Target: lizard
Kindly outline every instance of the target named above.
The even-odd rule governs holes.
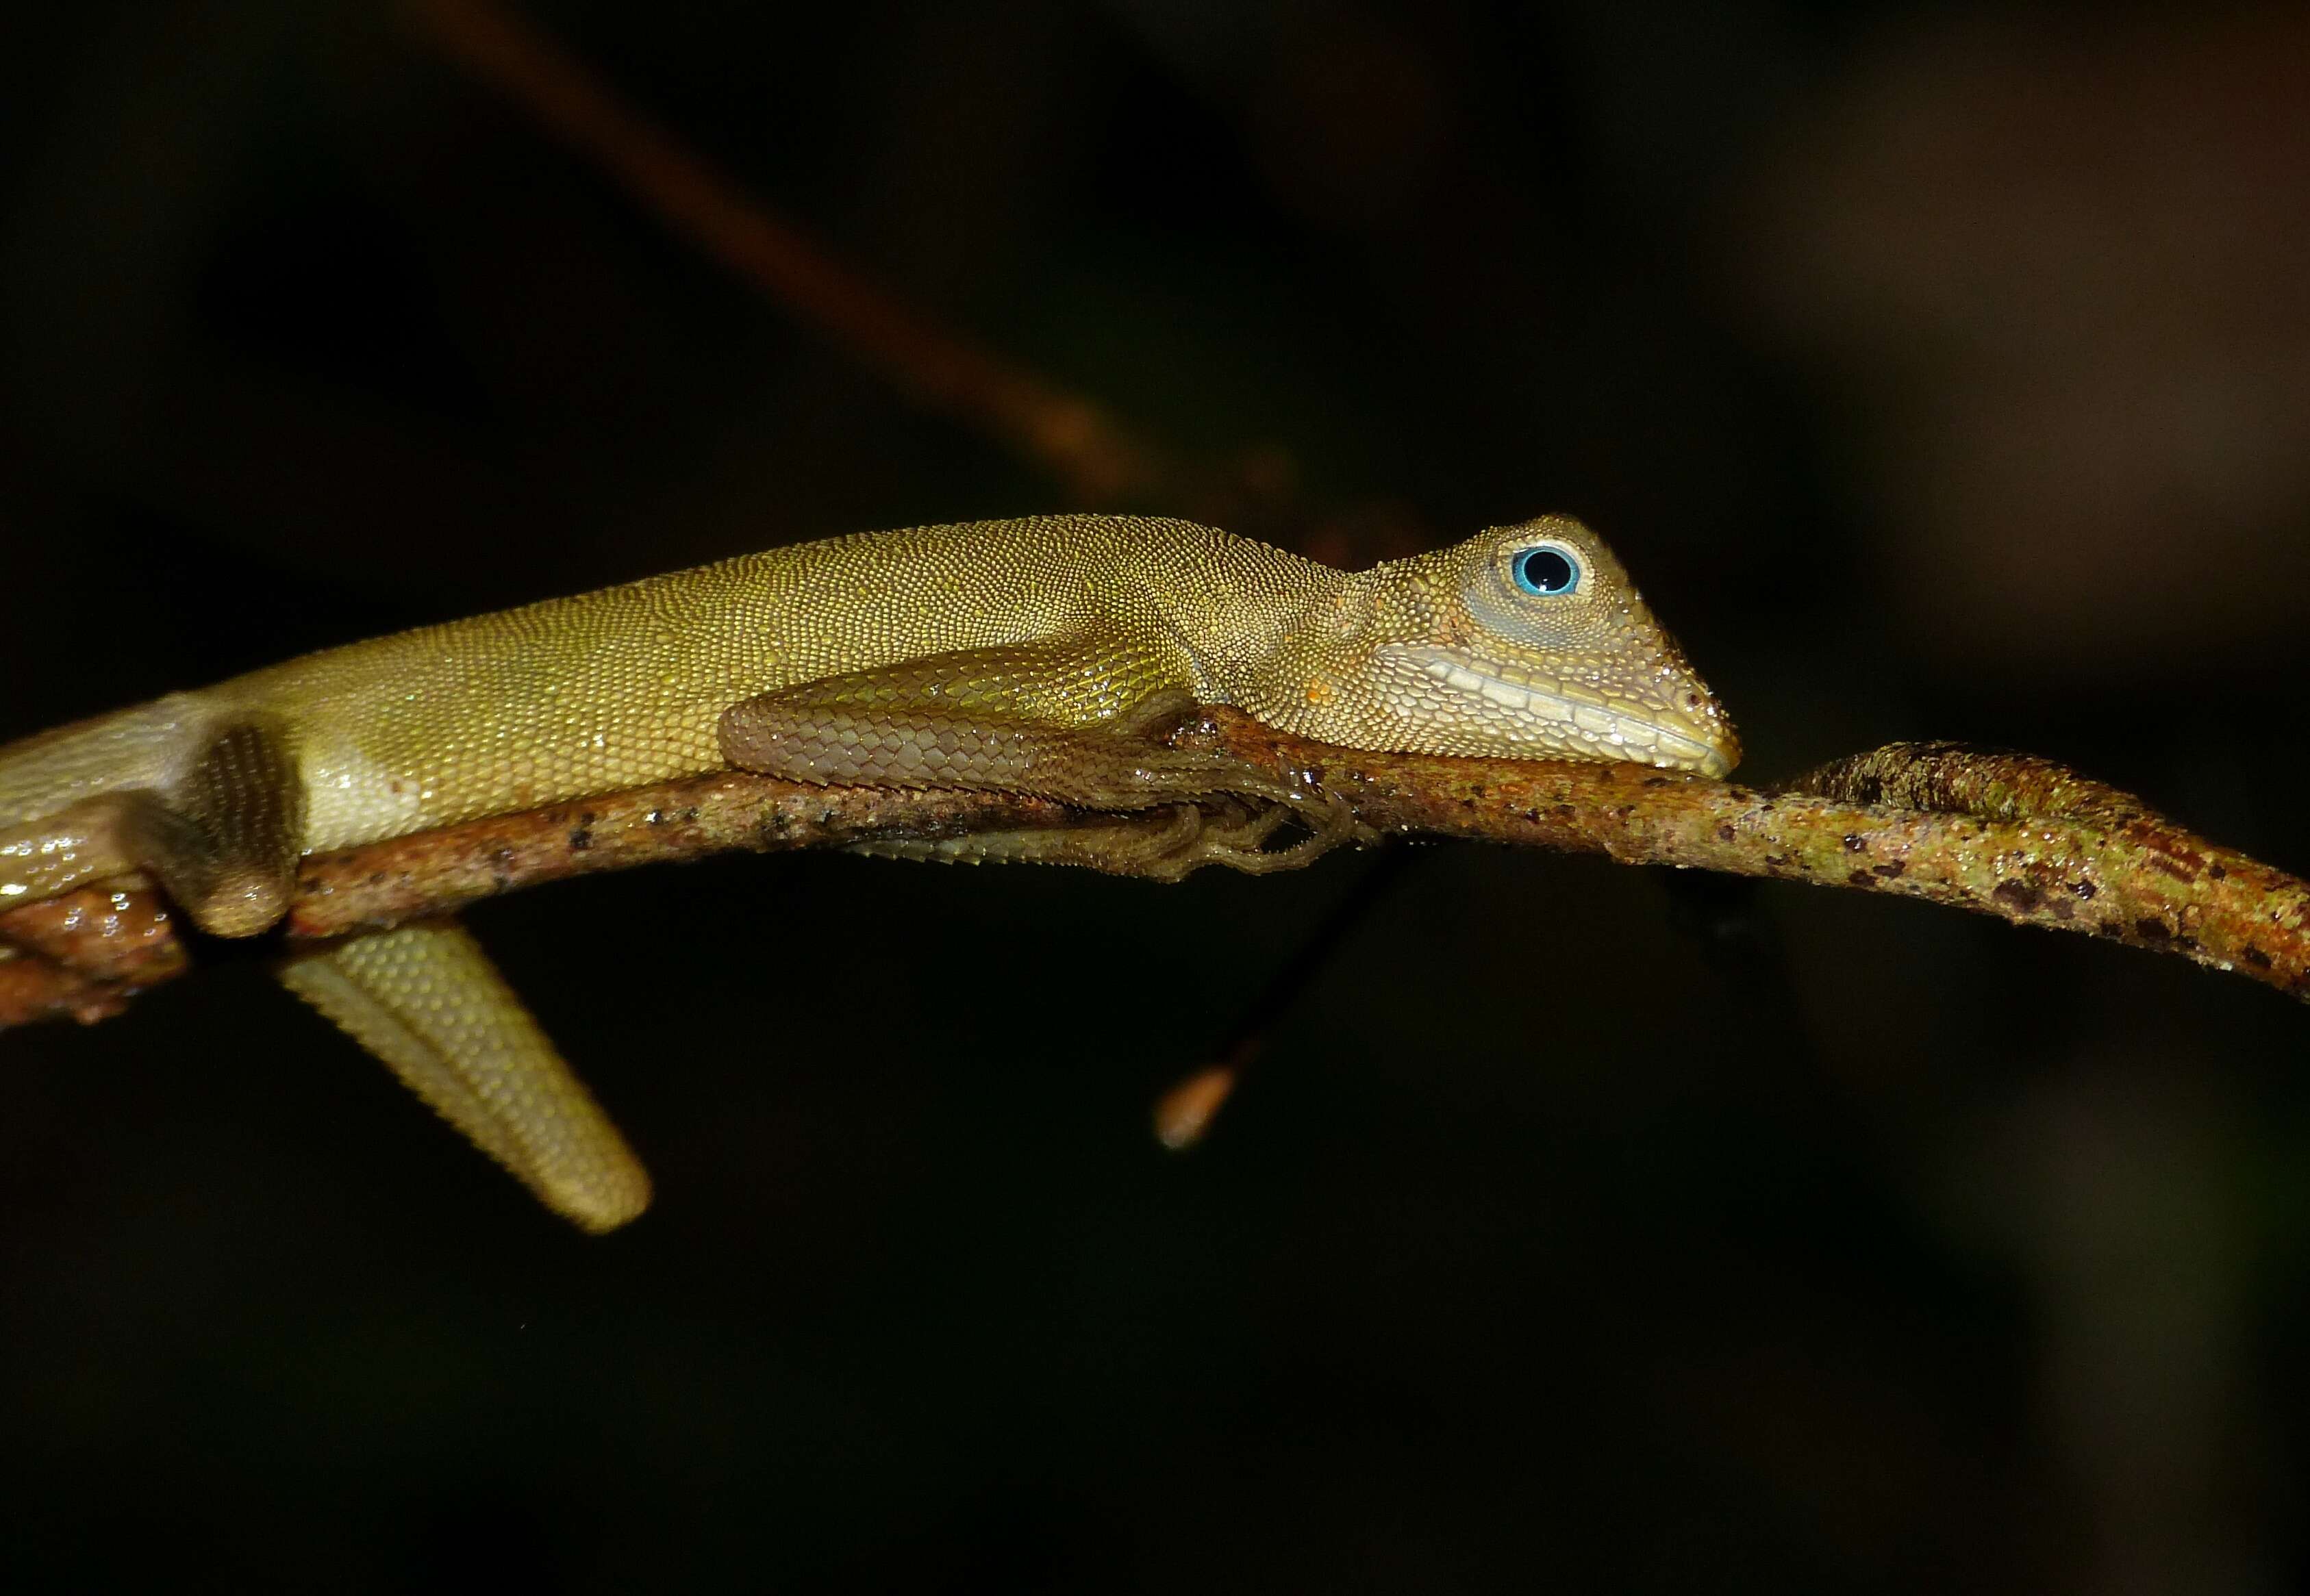
[[[1195,705],[1229,704],[1282,730],[1348,748],[1452,755],[1630,761],[1722,777],[1741,754],[1732,722],[1597,534],[1563,516],[1491,528],[1454,546],[1348,573],[1215,528],[1172,519],[1068,515],[852,533],[326,650],[0,746],[0,908],[142,871],[205,933],[257,937],[283,918],[302,856],[728,768],[814,784],[1006,790],[1104,811],[1171,813],[1132,847],[1063,832],[963,838],[915,856],[1091,863],[1172,880],[1204,862],[1256,871],[1299,865],[1350,834],[1345,803],[1223,755],[1168,746],[1164,738]],[[440,917],[288,951],[274,967],[283,984],[355,1039],[555,1211],[597,1233],[636,1218],[651,1196],[643,1166],[466,930]],[[1309,833],[1295,846],[1269,846],[1287,814]]]

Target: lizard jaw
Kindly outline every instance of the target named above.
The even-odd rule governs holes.
[[[1711,728],[1663,703],[1602,692],[1585,685],[1551,679],[1528,668],[1479,660],[1461,651],[1436,645],[1394,645],[1379,652],[1418,672],[1431,695],[1437,685],[1462,700],[1481,700],[1486,716],[1507,716],[1525,735],[1486,741],[1529,744],[1519,757],[1562,757],[1646,764],[1722,779],[1738,759],[1737,746],[1723,728]]]

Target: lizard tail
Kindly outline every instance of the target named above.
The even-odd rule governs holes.
[[[454,921],[439,918],[362,935],[287,958],[277,970],[283,984],[384,1062],[408,1088],[532,1190],[549,1207],[590,1232],[608,1232],[639,1216],[650,1201],[649,1177],[616,1128],[564,1062],[470,934]]]

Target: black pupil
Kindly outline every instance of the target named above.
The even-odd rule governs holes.
[[[1572,585],[1575,571],[1572,562],[1562,553],[1554,550],[1541,549],[1529,551],[1520,557],[1521,572],[1527,585],[1543,594],[1563,593]]]

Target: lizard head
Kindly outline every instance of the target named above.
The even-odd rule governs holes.
[[[1568,517],[1551,516],[1485,532],[1460,544],[1376,568],[1356,578],[1369,594],[1368,629],[1361,638],[1368,692],[1394,727],[1399,747],[1442,754],[1637,762],[1721,778],[1739,761],[1739,740],[1723,707],[1654,619],[1611,549],[1583,525]]]

